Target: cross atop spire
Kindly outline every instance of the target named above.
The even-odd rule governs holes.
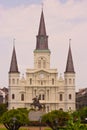
[[[70,45],[71,39],[69,39],[69,48],[67,60],[66,68],[65,73],[75,73],[74,68],[72,56],[71,47]]]
[[[10,67],[9,73],[19,73],[18,68],[16,55],[15,47],[14,42],[15,44],[15,39],[13,39],[13,50],[11,62]]]

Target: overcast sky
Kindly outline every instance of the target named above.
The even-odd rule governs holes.
[[[3,87],[8,87],[8,73],[10,65],[13,47],[13,40],[15,37],[15,45],[16,51],[19,70],[21,73],[21,75],[26,72],[26,68],[33,68],[34,59],[33,58],[33,52],[36,46],[36,36],[38,32],[39,24],[41,13],[41,3],[43,2],[44,6],[43,8],[47,34],[49,37],[49,48],[51,51],[51,68],[57,68],[58,70],[58,74],[62,73],[62,77],[65,70],[69,45],[69,40],[71,37],[71,43],[72,53],[75,71],[76,73],[76,90],[87,87],[87,0],[35,0],[0,0],[0,86]]]

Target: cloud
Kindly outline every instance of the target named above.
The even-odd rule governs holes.
[[[86,45],[87,38],[86,34],[87,30],[87,1],[85,0],[76,0],[78,1],[72,0],[68,0],[64,3],[59,0],[50,0],[45,0],[43,1],[44,5],[44,14],[46,26],[47,33],[49,36],[49,47],[52,53],[51,54],[51,66],[52,68],[56,68],[58,69],[58,73],[64,72],[65,71],[67,55],[68,51],[69,39],[70,37],[72,40],[71,44],[73,57],[75,68],[77,74],[76,78],[76,82],[77,88],[84,87],[86,87],[87,83],[86,77],[87,77],[86,69],[87,63],[86,58],[87,52],[86,47],[87,49],[87,43]],[[5,85],[6,87],[8,84],[8,74],[10,63],[12,52],[13,43],[12,39],[15,38],[16,40],[16,49],[19,68],[22,73],[24,72],[26,68],[33,68],[33,50],[35,49],[36,45],[36,36],[38,32],[40,18],[41,10],[41,5],[36,4],[32,3],[34,4],[25,5],[21,5],[16,7],[9,8],[3,7],[5,6],[0,6],[0,55],[0,59],[1,63],[0,68],[1,73],[0,82],[1,86]]]

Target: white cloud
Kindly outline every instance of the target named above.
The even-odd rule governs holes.
[[[47,34],[49,35],[49,47],[52,53],[51,56],[51,67],[55,67],[58,68],[59,73],[64,72],[66,65],[66,61],[68,50],[68,39],[71,38],[72,40],[72,48],[73,58],[75,66],[75,69],[77,73],[76,79],[77,78],[76,83],[78,88],[82,87],[86,87],[87,83],[86,77],[87,77],[86,69],[87,63],[86,57],[87,55],[87,50],[86,52],[87,44],[86,45],[87,38],[86,34],[87,30],[87,1],[85,0],[78,0],[77,2],[74,0],[67,0],[67,2],[66,3],[62,3],[57,0],[50,0],[45,0],[43,1],[44,5],[44,13],[46,25]],[[39,23],[41,11],[41,5],[36,5],[32,4],[34,5],[20,6],[12,8],[7,8],[0,6],[0,60],[1,62],[0,67],[0,71],[2,76],[0,76],[0,81],[1,86],[3,85],[7,85],[8,75],[7,75],[11,58],[12,52],[12,40],[15,36],[16,40],[16,47],[17,57],[20,71],[24,71],[28,66],[29,68],[33,67],[33,50],[35,49],[36,45],[36,36],[38,32]],[[28,56],[28,61],[27,59]]]

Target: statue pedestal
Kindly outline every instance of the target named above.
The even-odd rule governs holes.
[[[30,111],[28,116],[30,121],[39,121],[40,119],[45,113],[44,111],[38,111],[40,110],[36,111],[32,110]]]

